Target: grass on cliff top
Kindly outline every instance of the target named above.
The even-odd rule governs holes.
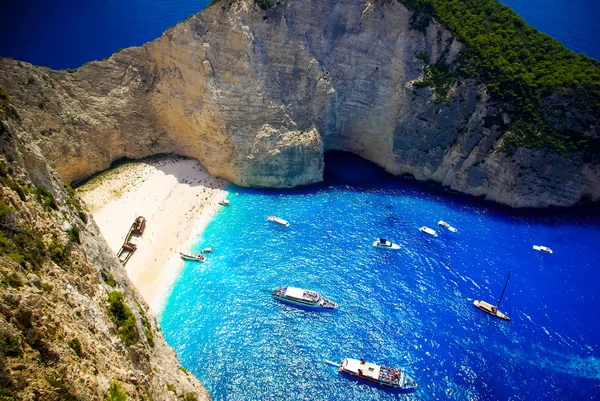
[[[600,62],[581,54],[576,54],[551,37],[526,24],[524,20],[510,8],[494,0],[398,0],[414,12],[411,23],[414,29],[424,29],[433,17],[448,28],[467,48],[462,61],[461,74],[477,78],[487,85],[493,100],[500,101],[511,115],[513,120],[530,126],[529,130],[537,135],[522,134],[513,144],[529,147],[549,147],[559,150],[569,145],[562,142],[573,132],[561,132],[548,124],[539,124],[539,120],[551,111],[542,108],[541,102],[544,97],[555,94],[567,105],[558,111],[558,120],[564,120],[569,108],[573,107],[593,115],[600,115]],[[554,141],[538,140],[540,133],[554,136]],[[552,111],[556,116],[557,109]]]

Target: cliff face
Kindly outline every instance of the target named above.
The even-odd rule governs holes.
[[[4,400],[105,400],[112,384],[114,393],[128,394],[130,400],[209,400],[209,396],[200,382],[179,365],[176,354],[166,343],[153,314],[127,278],[126,272],[109,248],[95,224],[79,204],[73,193],[68,193],[58,175],[53,172],[8,102],[0,96],[0,212],[0,398]],[[109,297],[123,298],[109,304]]]
[[[432,23],[422,32],[410,28],[411,12],[395,0],[288,0],[269,10],[260,10],[252,0],[224,0],[168,30],[162,37],[139,48],[128,48],[101,62],[92,62],[71,73],[47,70],[8,60],[0,61],[0,83],[13,98],[20,115],[48,161],[66,182],[80,179],[106,167],[120,157],[138,158],[167,151],[196,158],[211,172],[240,185],[286,187],[316,182],[322,179],[324,152],[332,149],[351,151],[380,165],[395,175],[409,174],[420,180],[431,180],[455,190],[517,207],[569,206],[583,199],[600,200],[600,162],[585,160],[581,152],[561,153],[520,148],[511,154],[502,151],[502,124],[488,123],[503,112],[489,102],[485,86],[466,79],[453,83],[446,101],[430,86],[412,85],[422,80],[425,66],[419,54],[425,54],[430,64],[441,63],[455,70],[464,47],[439,25]],[[589,116],[590,124],[579,134],[599,138],[597,116]]]

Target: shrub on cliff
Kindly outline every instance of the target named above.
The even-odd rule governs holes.
[[[108,294],[109,309],[111,316],[111,318],[118,328],[118,334],[122,341],[127,345],[132,345],[137,341],[138,335],[135,323],[135,317],[129,307],[124,300],[123,292],[113,291]]]
[[[45,211],[56,210],[58,210],[58,206],[55,200],[53,195],[47,190],[43,188],[39,188],[41,189],[34,190]]]
[[[69,347],[75,352],[78,357],[81,357],[82,349],[81,342],[76,337],[68,342]]]
[[[115,380],[111,384],[108,391],[108,397],[104,400],[109,401],[126,401],[128,397],[128,395],[121,389],[120,384],[119,382]]]

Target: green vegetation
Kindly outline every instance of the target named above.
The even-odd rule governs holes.
[[[13,180],[8,171],[6,167],[2,164],[0,164],[0,184],[7,187],[16,192],[19,197],[21,201],[26,201],[26,189],[24,190],[18,183]]]
[[[267,10],[280,4],[281,0],[254,0],[257,5],[263,10]]]
[[[153,338],[154,336],[152,331],[151,328],[150,322],[144,310],[139,302],[136,297],[135,301],[142,316],[143,320],[142,322],[145,328],[145,336],[149,345],[154,348],[154,343]]]
[[[9,286],[13,288],[18,288],[23,286],[23,283],[18,275],[14,273],[9,273],[1,282],[0,284],[5,287]]]
[[[135,325],[135,318],[129,306],[125,303],[123,293],[116,291],[112,291],[108,295],[109,310],[113,321],[116,325],[118,329],[118,335],[125,345],[132,345],[138,340],[138,334]]]
[[[504,143],[508,146],[549,147],[558,151],[569,149],[573,141],[577,142],[576,134],[566,129],[557,129],[557,124],[540,123],[551,113],[554,121],[564,121],[571,106],[593,115],[600,115],[600,62],[581,54],[577,55],[552,38],[527,25],[514,11],[495,0],[397,0],[415,12],[410,25],[417,30],[427,26],[431,18],[435,18],[449,29],[467,47],[459,74],[469,77],[474,77],[485,83],[493,99],[500,102],[516,123],[514,127],[507,127],[509,131],[518,131]],[[541,101],[551,95],[557,96],[561,104],[560,110],[546,108]]]
[[[77,71],[79,69],[77,68],[67,68],[65,71],[68,73],[73,73]]]
[[[78,357],[81,357],[82,347],[80,342],[76,337],[68,342],[69,347],[75,352]]]
[[[46,254],[46,250],[43,243],[30,228],[24,227],[13,228],[11,227],[0,231],[0,254],[4,254],[26,269],[28,263],[36,270],[40,268],[44,260]]]
[[[4,90],[0,85],[0,119],[8,118],[13,119],[18,119],[18,114],[15,110],[10,103],[10,98],[8,94]]]
[[[55,238],[48,245],[47,247],[50,257],[54,263],[61,267],[66,267],[69,263],[69,252],[67,248],[63,245],[59,243]]]
[[[427,54],[419,51],[415,56],[424,63],[423,81],[419,81],[413,82],[413,86],[418,88],[421,87],[430,86],[435,96],[435,103],[449,103],[448,93],[451,87],[457,80],[456,76],[447,71],[447,67],[441,63],[434,65],[429,64],[429,58]]]
[[[64,182],[64,188],[68,195],[68,203],[77,210],[79,211],[83,211],[83,207],[82,207],[76,194],[74,189],[68,184]]]
[[[168,383],[166,386],[168,391],[170,391],[175,395],[177,396],[176,388],[173,383]]]
[[[43,188],[35,189],[35,193],[41,203],[43,208],[45,211],[58,210],[58,206],[55,200],[53,195],[47,190]]]
[[[75,226],[74,225],[71,229],[67,230],[67,234],[71,241],[76,243],[81,245],[79,228]]]
[[[80,401],[81,398],[71,393],[70,387],[65,383],[63,378],[57,375],[55,375],[46,379],[49,385],[54,388],[54,391],[58,394],[58,398],[52,398],[56,400],[67,401]]]
[[[108,276],[108,279],[106,280],[106,284],[114,288],[116,286],[116,282],[112,273],[111,272]]]
[[[198,401],[197,395],[195,393],[189,392],[187,393],[186,393],[184,397],[184,401]]]
[[[119,382],[115,380],[111,384],[108,391],[108,397],[104,400],[109,401],[126,401],[128,397],[127,393],[126,393],[122,390]]]
[[[23,352],[22,347],[19,341],[7,330],[0,330],[0,355],[6,357],[18,357],[22,356]]]
[[[11,215],[14,211],[13,209],[2,200],[0,198],[0,222],[6,217]]]

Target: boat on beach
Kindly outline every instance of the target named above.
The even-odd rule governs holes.
[[[395,250],[400,249],[400,245],[395,244],[389,241],[384,238],[379,238],[375,241],[374,241],[372,245],[377,248],[388,249],[390,249]]]
[[[364,359],[359,359],[346,358],[340,362],[338,370],[339,372],[353,377],[379,386],[398,389],[406,391],[412,391],[419,385],[400,368],[394,368],[365,361]],[[336,366],[333,362],[328,361],[326,362]]]
[[[226,199],[223,199],[218,202],[219,205],[229,206],[230,205],[230,201]]]
[[[202,262],[206,261],[206,257],[202,254],[195,253],[191,252],[179,252],[181,257],[182,258],[186,260],[190,260]]]
[[[287,227],[291,224],[289,222],[285,220],[280,218],[273,215],[271,215],[266,219],[269,221],[271,221]]]
[[[436,237],[438,236],[435,230],[432,229],[426,226],[422,226],[419,230],[424,233],[425,233],[434,237]]]
[[[214,251],[214,248],[210,247],[208,247],[203,249],[202,248],[201,253],[210,253]]]
[[[447,229],[448,231],[456,233],[457,231],[457,229],[453,227],[448,223],[444,221],[440,220],[438,223],[438,225],[443,227]]]
[[[495,306],[488,303],[484,301],[476,300],[474,301],[474,305],[481,310],[493,316],[500,318],[504,320],[511,321],[510,317],[499,311],[499,307],[506,289],[510,276],[511,272],[510,270],[502,292],[498,302]]]
[[[319,293],[309,290],[288,286],[286,287],[280,287],[272,292],[272,296],[276,299],[284,302],[302,306],[314,308],[333,309],[337,308],[338,304],[326,298],[322,297]]]
[[[551,254],[554,252],[550,248],[545,246],[533,245],[533,249],[542,252]]]

